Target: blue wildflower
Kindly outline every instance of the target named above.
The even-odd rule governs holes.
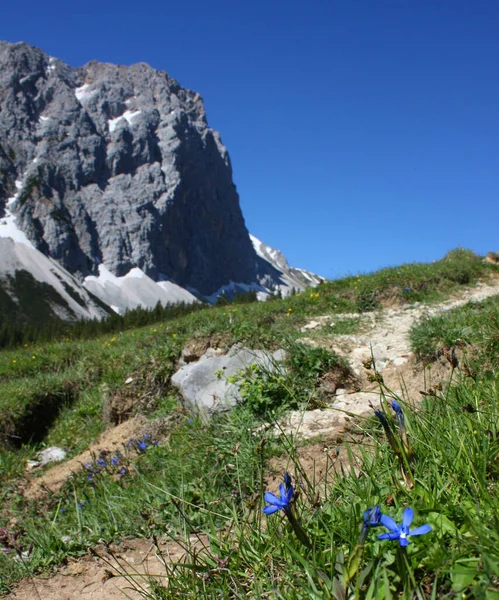
[[[378,409],[374,409],[374,413],[385,429],[388,427],[388,423],[384,413]]]
[[[119,457],[115,456],[116,457],[112,457],[111,462],[113,466],[117,466],[118,465],[120,460]]]
[[[412,461],[414,457],[407,433],[405,423],[405,418],[404,413],[400,404],[396,400],[392,400],[391,406],[394,411],[396,415],[399,426],[400,437],[403,445],[403,448],[407,455],[409,461]]]
[[[273,514],[279,510],[283,510],[287,514],[290,510],[290,503],[293,496],[294,491],[292,485],[287,489],[284,483],[280,485],[280,498],[270,492],[266,492],[264,496],[265,501],[271,506],[266,506],[262,511],[267,515]]]
[[[125,467],[122,467],[120,471],[119,470],[119,474],[122,478],[127,472],[127,471]]]
[[[147,449],[148,445],[146,442],[141,441],[137,441],[137,446],[141,451],[145,451]]]
[[[399,427],[401,431],[405,431],[405,421],[404,414],[402,408],[399,403],[395,400],[391,401],[391,406],[395,413],[399,424]]]
[[[364,511],[363,516],[363,523],[361,533],[359,538],[358,545],[363,547],[367,538],[368,533],[371,527],[376,527],[380,525],[381,512],[381,508],[377,505]]]
[[[385,432],[388,441],[391,447],[396,454],[399,455],[399,451],[398,444],[394,436],[393,432],[389,423],[384,413],[380,410],[374,408],[374,413],[375,415],[381,423]]]
[[[267,516],[283,509],[284,513],[300,542],[310,549],[312,547],[309,539],[299,520],[294,513],[293,507],[291,503],[294,495],[290,474],[285,471],[284,478],[284,483],[280,484],[280,493],[279,497],[270,492],[265,492],[264,499],[269,505],[262,510]]]
[[[394,399],[393,401],[392,399],[391,405],[396,414],[398,414],[402,412],[402,409],[399,403]]]
[[[100,458],[95,462],[101,467],[104,468],[106,467],[106,461],[104,459]]]
[[[379,505],[377,505],[367,510],[363,513],[363,517],[364,521],[363,526],[367,528],[370,527],[375,527],[381,525],[380,521],[381,515],[382,517],[381,509]]]
[[[83,501],[78,503],[77,502],[77,506],[80,511],[82,508],[86,503],[86,501]]]
[[[428,533],[432,530],[431,526],[427,524],[421,526],[411,531],[409,528],[412,522],[414,515],[414,511],[408,506],[404,511],[401,525],[397,525],[395,521],[390,517],[386,515],[381,515],[380,522],[384,526],[391,532],[382,534],[377,539],[383,540],[387,539],[392,540],[399,540],[400,546],[405,547],[410,543],[407,537],[422,535]]]

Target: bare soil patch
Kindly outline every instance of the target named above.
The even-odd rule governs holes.
[[[170,540],[158,540],[158,547],[146,539],[137,538],[123,541],[120,545],[111,545],[107,550],[103,545],[95,549],[95,555],[88,555],[81,559],[73,561],[60,568],[56,574],[49,577],[38,577],[22,581],[6,599],[11,600],[77,600],[81,599],[96,600],[122,600],[126,598],[137,600],[145,598],[138,590],[150,591],[150,577],[166,585],[167,579],[165,563],[172,565],[187,559],[186,545]],[[189,542],[190,551],[199,551],[207,547],[207,539],[203,536],[192,536]]]
[[[81,470],[86,462],[92,461],[93,457],[98,456],[104,452],[113,452],[117,450],[121,450],[123,446],[131,437],[135,437],[143,428],[145,423],[145,417],[137,416],[115,427],[110,428],[103,432],[96,442],[90,445],[88,449],[74,458],[56,465],[44,472],[40,476],[29,479],[23,493],[27,499],[36,500],[49,493],[55,493],[63,486],[67,478]]]

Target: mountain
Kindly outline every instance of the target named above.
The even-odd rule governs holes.
[[[166,74],[140,62],[130,67],[94,62],[75,69],[27,44],[0,42],[0,218],[7,222],[0,229],[0,237],[6,237],[15,219],[16,228],[43,256],[50,257],[100,299],[117,310],[183,299],[193,301],[199,294],[212,300],[222,290],[255,289],[263,294],[276,289],[299,289],[319,279],[302,271],[289,268],[285,259],[248,234],[234,183],[229,156],[217,132],[208,126],[202,99],[196,92],[186,90]]]
[[[80,283],[56,262],[30,246],[7,238],[0,238],[0,326],[8,319],[20,324],[25,323],[39,324],[53,320],[63,320],[74,321],[84,319],[100,319],[110,313],[109,309],[82,287]]]
[[[265,244],[254,236],[250,234],[250,238],[258,258],[258,273],[260,283],[266,288],[279,290],[286,296],[292,289],[299,290],[319,284],[324,278],[303,269],[290,267],[284,255],[279,251]]]

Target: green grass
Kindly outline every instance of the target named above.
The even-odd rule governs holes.
[[[499,337],[498,332],[499,310],[499,297],[492,297],[482,302],[470,303],[439,316],[424,319],[412,328],[410,334],[412,347],[421,361],[428,363],[436,360],[443,351],[454,348],[463,352],[465,361],[474,371],[479,368],[496,369],[499,365]]]
[[[495,600],[499,595],[499,413],[497,401],[499,386],[497,355],[491,358],[487,353],[497,348],[486,344],[483,351],[475,356],[477,370],[471,377],[463,371],[449,389],[424,398],[421,404],[406,402],[381,385],[381,399],[396,399],[403,408],[413,458],[398,449],[404,447],[395,440],[395,453],[375,420],[368,420],[359,427],[365,442],[355,453],[357,469],[344,468],[342,476],[327,485],[304,476],[299,464],[295,463],[295,489],[300,492],[294,509],[311,542],[310,549],[302,545],[281,512],[264,519],[261,514],[262,502],[243,511],[234,506],[229,535],[208,531],[211,542],[207,553],[190,555],[189,568],[169,568],[169,587],[157,585],[148,597],[156,599],[193,598],[336,598],[480,598]],[[404,508],[410,506],[416,514],[412,528],[428,523],[433,531],[421,537],[413,537],[405,552],[394,542],[376,539],[384,527],[370,529],[363,547],[358,546],[364,510],[376,505],[399,523]],[[497,340],[499,327],[488,311],[473,306],[459,311],[467,314],[472,310],[474,331],[487,330],[487,340]],[[382,400],[381,407],[397,439],[398,425],[388,405]],[[280,440],[280,449],[289,453],[293,465],[294,447],[288,439]],[[451,335],[455,316],[449,312],[446,318]],[[490,300],[484,304],[487,309],[498,304]],[[191,577],[194,566],[200,577]]]
[[[247,411],[239,410],[227,415],[223,415],[207,426],[197,419],[184,418],[182,423],[172,434],[169,441],[156,447],[150,444],[146,451],[138,454],[127,447],[123,447],[119,467],[113,470],[108,459],[108,467],[88,480],[86,471],[79,474],[59,493],[43,502],[29,504],[12,492],[9,516],[16,515],[24,538],[34,542],[34,552],[28,568],[31,572],[58,564],[67,555],[77,556],[99,540],[111,540],[128,535],[148,536],[167,532],[175,536],[214,524],[219,527],[229,518],[235,505],[241,507],[258,500],[259,494],[257,477],[265,457],[262,435],[252,435],[256,419]],[[11,557],[0,555],[0,590],[6,590],[10,582],[22,576],[27,566],[13,561]],[[115,473],[124,466],[126,473],[121,477]]]
[[[296,488],[301,492],[295,509],[311,542],[310,550],[300,543],[281,512],[268,517],[263,526],[260,505],[242,513],[235,508],[231,535],[211,535],[211,548],[207,554],[189,558],[203,576],[193,578],[190,569],[172,569],[170,584],[150,594],[149,598],[304,598],[477,598],[496,599],[499,594],[499,503],[498,489],[499,415],[496,401],[499,381],[497,377],[480,383],[465,379],[444,395],[427,398],[420,409],[402,402],[415,458],[411,468],[412,485],[404,481],[399,461],[374,423],[365,423],[363,432],[370,444],[370,449],[362,452],[357,471],[346,469],[342,477],[330,485],[311,484],[298,473]],[[415,512],[413,528],[428,522],[433,530],[424,536],[413,538],[405,553],[395,542],[377,540],[377,536],[386,530],[382,527],[370,529],[362,550],[358,545],[364,510],[376,505],[399,523],[404,506],[410,506]],[[219,559],[230,557],[227,567],[220,569]]]
[[[296,455],[290,440],[276,440],[266,424],[290,408],[320,406],[329,401],[320,381],[327,374],[344,381],[351,375],[342,360],[323,348],[313,349],[299,342],[302,337],[327,338],[356,332],[362,325],[362,318],[337,319],[336,315],[381,308],[385,304],[440,301],[460,288],[498,271],[461,249],[432,265],[413,264],[322,284],[315,289],[270,302],[206,307],[167,321],[83,340],[64,339],[42,344],[32,344],[0,353],[0,418],[3,446],[0,450],[0,527],[18,528],[25,547],[34,544],[33,556],[24,565],[0,554],[0,591],[6,592],[15,581],[29,573],[50,570],[100,540],[112,541],[127,536],[178,535],[204,530],[211,537],[211,553],[196,557],[197,570],[176,568],[168,589],[157,589],[150,598],[329,598],[454,597],[499,598],[497,540],[499,536],[496,491],[499,421],[497,407],[498,362],[497,300],[447,314],[441,322],[424,322],[412,332],[412,343],[422,360],[433,360],[442,346],[466,349],[468,367],[458,384],[445,394],[426,398],[423,407],[404,404],[416,460],[412,468],[413,488],[405,484],[398,459],[383,439],[379,426],[371,421],[361,424],[366,446],[360,453],[358,470],[346,469],[343,477],[326,486],[306,477],[296,464],[297,509],[312,542],[312,549],[302,548],[280,512],[264,520],[261,511],[267,458],[279,454]],[[236,342],[271,350],[284,346],[288,353],[287,371],[273,373],[255,369],[240,375],[244,405],[207,425],[185,414],[167,442],[141,453],[123,448],[124,476],[108,465],[88,481],[85,471],[73,478],[63,490],[42,501],[27,503],[18,492],[26,460],[44,445],[63,445],[75,456],[102,432],[103,399],[110,393],[122,393],[127,377],[134,376],[139,409],[141,396],[154,399],[146,414],[150,418],[164,417],[179,410],[179,398],[168,382],[184,343],[192,338],[210,339],[226,349]],[[376,541],[376,531],[371,531],[361,558],[356,547],[364,509],[379,503],[386,513],[398,518],[404,505],[416,510],[416,525],[430,521],[435,530],[410,544],[405,572],[400,572],[395,543]],[[299,332],[306,323],[319,316],[328,316],[324,326],[313,331]],[[231,561],[221,569],[219,561],[229,556]]]
[[[471,284],[488,273],[498,271],[496,266],[491,267],[470,251],[463,249],[457,249],[450,252],[441,260],[431,264],[421,263],[405,264],[399,267],[386,268],[365,276],[344,278],[331,283],[331,289],[340,294],[352,295],[358,312],[377,309],[386,301],[407,303],[420,302],[430,302],[440,301],[453,292],[460,286]]]

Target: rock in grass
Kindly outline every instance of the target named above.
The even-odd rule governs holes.
[[[272,354],[261,350],[253,350],[241,347],[235,347],[225,356],[214,356],[210,348],[198,361],[189,363],[183,366],[173,375],[171,382],[180,392],[186,405],[191,409],[201,412],[205,417],[217,412],[229,409],[237,403],[241,398],[238,385],[227,381],[230,376],[235,375],[255,363],[269,371],[279,368],[279,362],[283,360],[285,354],[283,350],[278,350]]]
[[[54,447],[49,447],[38,453],[37,458],[40,466],[43,466],[52,462],[58,462],[63,460],[67,457],[67,452],[63,449],[59,447],[53,446]]]

